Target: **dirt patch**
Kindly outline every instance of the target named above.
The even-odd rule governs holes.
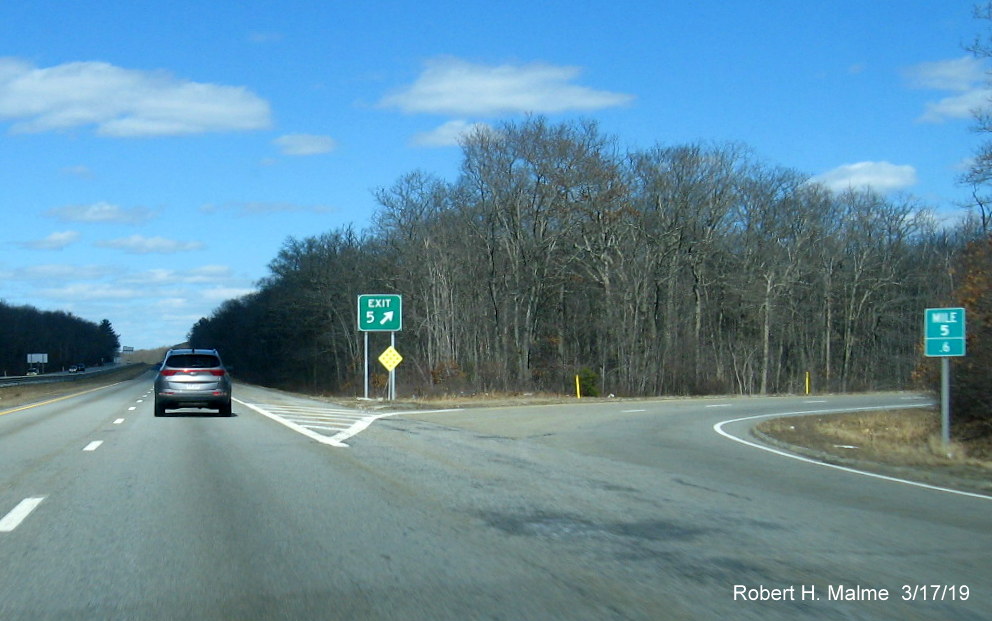
[[[81,376],[70,381],[36,384],[0,385],[0,412],[14,408],[64,396],[131,379],[146,372],[148,368],[146,365],[134,365],[114,371],[88,376]]]
[[[992,492],[992,433],[986,424],[954,429],[953,441],[947,446],[942,445],[940,412],[928,408],[780,418],[762,422],[755,429],[755,434],[761,439],[789,450],[828,462],[933,484],[974,491]]]

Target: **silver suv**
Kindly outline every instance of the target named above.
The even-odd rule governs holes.
[[[154,385],[155,397],[154,412],[155,416],[165,416],[166,409],[187,408],[201,408],[216,409],[220,415],[231,416],[232,380],[223,364],[217,350],[197,349],[174,349],[168,351],[156,377]]]

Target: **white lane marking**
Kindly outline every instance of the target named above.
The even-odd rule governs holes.
[[[115,424],[120,424],[124,422],[126,420],[123,418],[118,418],[112,423]]]
[[[712,404],[704,406],[707,408],[730,407],[734,404],[727,403],[723,403],[725,404]]]
[[[461,409],[425,410],[403,411],[374,415],[358,410],[347,410],[333,407],[254,404],[235,399],[233,400],[287,427],[321,443],[340,448],[350,447],[344,441],[366,429],[375,421],[383,418],[405,414],[445,412],[459,411]],[[331,435],[319,434],[317,430],[336,432]]]
[[[781,456],[812,464],[834,469],[845,472],[926,489],[986,500],[992,500],[992,496],[962,491],[864,471],[820,461],[746,440],[731,434],[723,429],[724,425],[765,418],[818,414],[825,414],[892,409],[896,407],[928,407],[932,404],[928,403],[912,405],[903,404],[899,405],[801,411],[791,412],[784,412],[746,417],[722,421],[713,425],[713,429],[719,434],[733,441]]]
[[[634,413],[645,412],[648,410],[642,409],[630,409],[628,410],[622,410],[621,413]]]
[[[128,411],[132,411],[136,410],[136,407],[134,406],[128,408]]]
[[[339,426],[331,427],[333,426],[327,426],[311,424],[306,426],[307,429],[316,430],[330,431],[335,432],[339,432],[343,430],[343,428]]]
[[[806,400],[802,402],[805,404],[811,404],[826,403],[829,401],[825,400]]]
[[[19,526],[37,507],[44,499],[45,496],[39,497],[30,497],[23,500],[12,510],[0,520],[0,532],[11,532]]]
[[[263,408],[240,400],[232,397],[232,400],[261,414],[279,423],[320,443],[341,448],[349,446],[331,438],[315,432],[297,424],[269,412]]]
[[[102,445],[104,441],[92,441],[82,450],[85,451],[90,452],[94,451]]]
[[[143,401],[143,399],[139,399],[135,402],[140,403],[144,402]]]
[[[380,419],[407,414],[412,414],[419,413],[423,414],[430,413],[440,413],[461,411],[461,408],[453,408],[451,409],[403,411],[367,416],[359,420],[350,427],[334,436],[333,439],[343,443],[343,441],[363,431],[367,428],[374,422]]]

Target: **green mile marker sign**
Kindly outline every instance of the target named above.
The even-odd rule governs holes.
[[[960,307],[952,308],[933,308],[925,310],[925,324],[924,329],[925,343],[925,356],[930,357],[958,357],[966,355],[966,336],[965,309]]]

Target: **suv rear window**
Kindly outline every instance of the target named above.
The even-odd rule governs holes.
[[[220,360],[216,356],[204,354],[177,354],[168,358],[166,362],[166,366],[174,368],[211,368],[221,366]]]

